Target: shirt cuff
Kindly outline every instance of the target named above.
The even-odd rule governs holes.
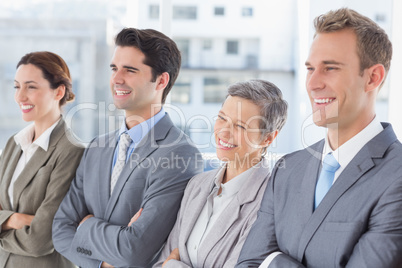
[[[268,268],[271,263],[275,257],[283,253],[281,252],[274,252],[267,256],[267,257],[259,267],[260,268]]]

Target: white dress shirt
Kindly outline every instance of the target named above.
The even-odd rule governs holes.
[[[326,136],[322,154],[321,162],[327,154],[331,152],[340,165],[340,167],[335,173],[333,184],[335,182],[342,172],[363,147],[366,144],[383,130],[383,128],[378,118],[376,116],[370,124],[357,134],[339,147],[334,151],[331,148],[328,140],[328,136]],[[267,268],[275,257],[280,254],[283,254],[280,252],[274,252],[269,255],[259,267],[260,268]]]
[[[14,184],[17,179],[25,167],[28,162],[39,147],[46,151],[47,151],[49,146],[50,136],[52,132],[60,120],[60,119],[50,127],[39,137],[33,142],[32,141],[34,137],[34,124],[30,124],[14,136],[14,140],[16,144],[21,146],[22,153],[18,162],[15,170],[12,177],[8,190],[9,199],[12,207],[13,207],[13,192]]]
[[[222,168],[215,177],[215,185],[207,199],[205,204],[190,234],[186,244],[187,250],[193,267],[197,267],[198,250],[207,235],[214,226],[221,214],[232,200],[234,199],[246,180],[255,169],[251,168],[230,180],[226,184],[221,183],[227,168]],[[217,194],[220,188],[222,188],[221,194]],[[254,167],[257,167],[262,163],[260,162]]]

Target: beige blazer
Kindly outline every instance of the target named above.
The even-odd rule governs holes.
[[[257,212],[260,206],[261,201],[269,176],[268,160],[262,160],[264,161],[252,174],[247,180],[237,195],[221,215],[214,226],[200,246],[198,253],[198,262],[196,266],[200,268],[224,267],[233,268],[236,263],[242,247],[251,227],[257,216]],[[208,172],[202,173],[193,177],[186,188],[177,220],[158,261],[153,267],[160,267],[170,254],[173,249],[177,248],[179,249],[181,261],[171,260],[163,267],[170,267],[174,268],[181,267],[191,267],[191,262],[189,258],[186,246],[187,241],[203,207],[214,185],[215,176],[219,170],[214,170]]]
[[[39,147],[15,182],[13,196],[15,210],[11,208],[8,193],[8,188],[15,169],[22,152],[20,146],[15,144],[14,137],[10,138],[0,158],[0,205],[4,209],[0,211],[0,267],[14,268],[27,267],[55,268],[74,267],[72,263],[54,250],[51,234],[53,218],[59,205],[69,188],[70,184],[80,160],[84,149],[71,143],[71,133],[66,127],[65,121],[61,119],[50,136],[48,152]],[[31,225],[18,230],[1,231],[1,225],[15,212],[35,215]]]

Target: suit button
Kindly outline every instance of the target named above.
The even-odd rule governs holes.
[[[81,252],[81,248],[79,247],[78,246],[76,250],[78,250],[76,251],[80,253]]]
[[[88,255],[89,254],[88,250],[85,249],[85,254]]]
[[[92,254],[92,253],[89,249],[88,254],[90,257]]]

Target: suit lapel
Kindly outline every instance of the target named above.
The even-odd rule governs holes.
[[[239,218],[242,206],[247,203],[254,201],[262,185],[266,180],[270,170],[266,168],[268,161],[264,159],[260,166],[254,170],[254,171],[244,183],[244,184],[237,194],[224,210],[215,223],[211,230],[207,235],[200,246],[200,249],[198,253],[198,267],[204,267],[208,256],[216,245],[227,233]]]
[[[98,191],[99,195],[98,195],[100,207],[100,211],[104,211],[106,212],[108,204],[110,197],[110,182],[112,171],[112,165],[114,153],[117,145],[118,135],[118,131],[116,133],[109,135],[107,142],[103,145],[105,148],[100,155],[99,162],[100,167],[98,171],[99,173],[98,178],[106,178],[104,179],[98,179]],[[100,143],[99,146],[102,146]]]
[[[183,208],[183,212],[184,212],[181,216],[181,222],[180,226],[181,228],[179,234],[179,245],[186,245],[190,235],[199,216],[206,203],[207,199],[213,188],[216,175],[220,172],[222,168],[213,173],[208,176],[212,177],[208,184],[201,184],[190,194],[194,197],[187,203],[185,208]],[[179,254],[184,258],[182,259],[190,261],[187,250],[185,250]]]
[[[302,235],[300,241],[298,255],[298,259],[302,260],[305,251],[308,244],[317,230],[320,226],[332,208],[341,196],[352,187],[366,173],[375,166],[373,159],[376,158],[382,158],[390,145],[397,140],[392,128],[389,124],[382,124],[385,128],[384,130],[365,145],[345,168],[328,192],[310,218]]]
[[[318,178],[321,164],[322,149],[324,145],[324,141],[320,141],[317,145],[310,147],[312,156],[310,159],[305,165],[306,170],[302,179],[301,187],[300,188],[298,194],[297,202],[294,204],[296,207],[294,211],[298,211],[301,218],[300,221],[302,224],[308,222],[313,213],[314,204],[315,188],[316,182]]]
[[[8,163],[4,163],[5,167],[5,169],[3,177],[1,181],[1,185],[0,189],[1,189],[0,197],[2,200],[2,204],[6,205],[2,208],[5,210],[12,210],[12,209],[8,193],[8,189],[13,175],[19,160],[22,153],[21,147],[18,145],[14,144],[14,149],[9,159]]]
[[[165,139],[171,127],[173,127],[173,123],[168,115],[166,114],[147,134],[140,142],[136,147],[130,158],[124,167],[117,181],[114,189],[106,208],[105,213],[105,219],[109,220],[115,206],[122,190],[126,182],[129,178],[132,173],[141,162],[142,162],[159,147],[158,141]],[[110,184],[110,178],[107,182]],[[111,189],[109,184],[108,189]],[[107,163],[111,163],[110,161]]]
[[[52,154],[58,142],[65,132],[65,123],[63,119],[61,119],[52,132],[50,136],[48,151],[44,151],[40,146],[33,155],[21,173],[18,177],[14,184],[13,199],[14,207],[14,211],[18,211],[19,199],[23,191],[26,187],[32,180],[35,176],[40,168],[44,166]]]

